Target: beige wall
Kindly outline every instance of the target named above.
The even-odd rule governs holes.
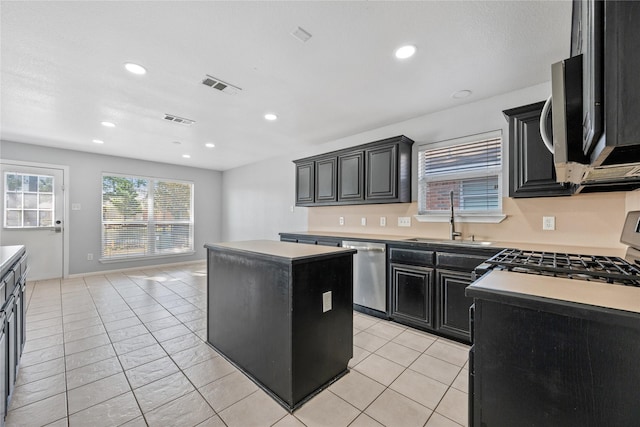
[[[512,199],[507,197],[503,198],[503,210],[507,217],[502,223],[496,224],[461,223],[455,225],[466,240],[473,234],[477,240],[538,243],[605,248],[622,248],[619,239],[626,212],[635,209],[640,209],[640,191],[628,193],[622,192],[577,195],[569,197],[559,197],[524,199]],[[449,223],[419,223],[413,217],[417,212],[417,202],[404,204],[319,207],[308,208],[308,230],[313,231],[348,232],[399,235],[434,238],[449,238]],[[542,231],[542,216],[556,216],[556,231]],[[397,218],[401,216],[411,216],[412,224],[410,228],[397,226]],[[386,217],[387,226],[382,228],[379,224],[381,215]],[[339,226],[339,216],[345,217],[345,226]],[[361,226],[361,217],[367,218],[367,226]]]

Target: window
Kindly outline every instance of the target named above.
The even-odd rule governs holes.
[[[54,215],[54,176],[25,174],[6,172],[5,177],[5,203],[4,228],[27,228],[52,227]]]
[[[119,260],[123,258],[134,258],[189,253],[193,252],[193,183],[140,177],[127,177],[115,175],[103,175],[102,190],[102,253],[101,260]]]
[[[502,178],[502,140],[499,132],[494,132],[477,136],[421,146],[419,150],[418,173],[418,207],[419,215],[427,215],[449,214],[451,208],[450,193],[453,192],[453,203],[456,214],[464,216],[501,214]]]

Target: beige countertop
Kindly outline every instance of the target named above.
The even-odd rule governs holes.
[[[517,294],[540,297],[588,305],[640,313],[640,288],[636,287],[562,278],[512,272],[498,270],[494,270],[474,282],[469,288],[486,290],[501,293]]]
[[[214,250],[230,250],[246,252],[292,260],[297,260],[310,258],[320,256],[344,253],[355,253],[355,250],[324,246],[312,245],[303,245],[295,243],[265,240],[254,240],[250,241],[227,242],[223,243],[207,244],[204,247]]]
[[[20,245],[16,245],[14,246],[0,246],[0,264],[2,272],[9,269],[13,263],[18,260],[18,255],[24,250],[24,246]]]
[[[563,253],[625,257],[625,250],[620,248],[611,248],[591,247],[567,245],[558,245],[542,243],[491,241],[491,245],[479,247],[512,248],[517,249],[539,251]],[[402,242],[412,238],[431,239],[427,236],[403,235],[388,235],[378,234],[356,233],[331,232],[323,231],[308,231],[306,232],[284,232],[280,234],[289,234],[315,236],[332,237],[343,239],[362,239],[387,242]],[[433,239],[445,244],[448,240],[437,239]]]

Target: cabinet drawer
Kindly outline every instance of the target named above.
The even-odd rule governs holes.
[[[318,239],[316,244],[319,245],[324,246],[339,247],[341,246],[341,242],[336,240],[326,239]]]
[[[2,279],[5,283],[5,292],[7,296],[11,294],[13,291],[15,286],[16,278],[15,270],[11,269]]]
[[[436,265],[439,267],[456,269],[471,272],[479,265],[491,257],[489,256],[469,255],[441,252],[436,253]]]
[[[26,274],[27,266],[27,254],[23,255],[19,262],[20,264],[20,269],[19,274],[20,272],[20,277],[22,277]],[[16,273],[18,273],[18,270],[16,270]]]
[[[390,248],[389,257],[392,262],[415,265],[430,266],[434,265],[434,251],[419,251],[407,249],[394,248]]]

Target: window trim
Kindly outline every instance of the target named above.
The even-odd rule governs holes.
[[[100,194],[101,196],[101,234],[100,257],[98,261],[103,264],[145,260],[167,258],[173,258],[183,256],[190,256],[195,254],[195,184],[193,181],[149,176],[106,172],[102,172],[100,184],[101,188]],[[190,204],[191,208],[191,221],[182,220],[178,221],[155,221],[152,204],[148,203],[149,217],[148,221],[135,221],[127,222],[127,224],[144,224],[150,227],[165,224],[190,224],[191,228],[190,232],[191,248],[184,251],[173,253],[145,253],[143,256],[138,254],[115,257],[105,257],[102,255],[104,250],[104,224],[124,224],[124,222],[104,221],[103,213],[104,211],[104,197],[102,188],[105,177],[115,177],[140,179],[147,180],[148,191],[147,196],[150,202],[152,199],[152,190],[155,186],[156,182],[161,181],[182,184],[187,184],[191,186]]]
[[[501,157],[504,160],[504,142],[502,129],[492,131],[434,142],[421,144],[417,147],[418,159],[417,171],[418,199],[418,209],[420,209],[420,193],[421,182],[426,181],[425,178],[420,179],[420,154],[425,151],[459,145],[467,144],[484,140],[501,138]],[[508,216],[503,213],[503,181],[504,161],[502,161],[500,168],[493,167],[488,170],[494,170],[498,180],[499,193],[498,196],[498,209],[483,211],[470,211],[468,212],[456,210],[454,214],[454,221],[464,223],[500,223]],[[420,212],[413,217],[419,222],[426,222],[441,223],[450,221],[450,212],[446,211],[432,211]],[[443,175],[442,181],[462,179],[468,177],[477,177],[477,174],[464,172]],[[433,180],[430,181],[440,181],[439,179]]]

